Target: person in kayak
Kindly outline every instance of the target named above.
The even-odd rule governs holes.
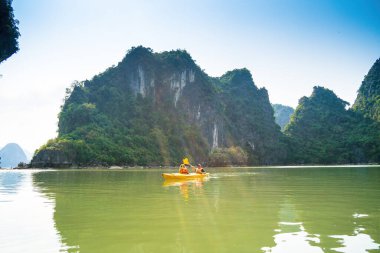
[[[202,166],[200,165],[202,164],[198,164],[196,170],[194,171],[198,174],[202,174],[206,173]]]
[[[189,174],[189,172],[185,165],[183,164],[181,164],[179,168],[179,173],[182,174]]]

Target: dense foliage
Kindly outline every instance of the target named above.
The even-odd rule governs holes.
[[[294,109],[291,107],[279,104],[274,104],[272,105],[274,112],[275,121],[281,128],[281,130],[284,130],[285,126],[290,122],[291,115],[294,113]]]
[[[18,46],[18,42],[17,40],[20,35],[17,26],[19,21],[14,18],[13,9],[11,5],[12,1],[10,0],[0,0],[0,63],[7,59],[19,50]]]
[[[380,59],[378,59],[365,77],[358,91],[358,95],[353,107],[354,110],[362,113],[366,117],[373,119],[380,122]]]
[[[364,118],[362,115],[352,110],[345,110],[348,103],[340,99],[330,90],[320,87],[314,87],[313,94],[309,97],[305,97],[301,98],[298,106],[289,123],[285,129],[285,133],[288,137],[288,145],[289,151],[288,162],[298,164],[328,164],[363,163],[380,162],[380,128],[379,124],[369,119]]]
[[[247,165],[248,161],[248,156],[246,152],[240,147],[238,147],[232,146],[234,147],[224,148],[217,148],[212,150],[210,154],[208,165],[208,166],[219,167],[227,166],[232,165],[242,166]]]

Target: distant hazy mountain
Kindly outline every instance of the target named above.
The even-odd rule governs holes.
[[[27,162],[27,158],[24,152],[20,146],[18,144],[14,143],[10,143],[3,147],[0,151],[1,162],[0,167],[7,168],[12,167],[12,168],[17,166],[19,162]]]
[[[274,113],[275,121],[281,128],[281,130],[284,130],[284,127],[289,123],[291,115],[294,113],[294,109],[291,107],[279,104],[273,104],[272,106],[274,110]]]

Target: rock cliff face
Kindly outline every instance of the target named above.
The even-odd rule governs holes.
[[[60,150],[44,149],[39,152],[39,155],[34,157],[32,162],[34,167],[69,167],[73,165],[76,165],[74,160],[70,159],[67,156],[64,152]]]
[[[280,129],[275,123],[267,92],[264,88],[260,89],[256,87],[248,70],[244,69],[231,71],[219,78],[211,78],[198,67],[188,53],[180,50],[160,53],[155,53],[144,47],[131,48],[125,57],[116,67],[112,67],[92,79],[74,84],[66,99],[59,117],[59,134],[56,139],[51,140],[38,151],[32,161],[32,165],[39,166],[58,166],[62,163],[83,165],[100,164],[133,165],[175,165],[186,155],[198,162],[207,162],[209,154],[213,149],[240,145],[247,153],[251,164],[269,164],[278,163],[283,155]]]

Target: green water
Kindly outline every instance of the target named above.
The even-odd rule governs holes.
[[[288,167],[284,168],[248,168],[210,169],[211,177],[206,181],[198,181],[165,183],[161,177],[162,169],[134,170],[72,170],[50,171],[0,171],[0,252],[90,252],[241,252],[347,252],[380,252],[380,167]]]

